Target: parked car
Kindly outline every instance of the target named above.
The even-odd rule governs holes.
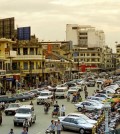
[[[79,112],[83,110],[83,108],[86,110],[90,111],[94,110],[98,109],[96,110],[100,110],[104,107],[93,102],[87,101],[82,101],[84,102],[80,102],[76,104],[75,103],[75,107]]]
[[[111,97],[105,94],[101,93],[98,93],[93,96],[97,97],[101,97],[107,99],[107,98],[111,98]]]
[[[4,110],[5,115],[15,115],[17,109],[21,106],[23,106],[19,103],[10,103],[8,107]]]
[[[30,100],[30,97],[22,94],[21,92],[20,94],[13,95],[15,96],[13,97],[17,100],[21,101]]]
[[[87,82],[87,86],[90,87],[95,87],[96,82],[94,81],[96,80],[90,80]]]
[[[16,98],[12,97],[8,97],[7,95],[3,95],[1,96],[0,97],[0,104],[1,102],[8,103],[14,103],[16,100]]]
[[[93,120],[89,118],[85,115],[80,113],[69,113],[69,114],[65,116],[61,116],[57,118],[60,120],[62,120],[67,117],[79,117],[85,120],[89,123],[94,124],[98,123],[97,122],[96,120]]]
[[[88,96],[87,99],[90,100],[96,100],[100,102],[100,103],[104,103],[103,102],[105,99],[106,98],[92,96]]]
[[[36,115],[34,111],[34,107],[31,105],[24,105],[20,107],[19,106],[18,110],[17,110],[13,120],[14,124],[14,126],[21,124],[23,124],[24,120],[27,118],[29,122],[30,126],[34,123],[35,123],[36,119]]]
[[[62,121],[61,119],[60,121],[62,125],[63,130],[67,130],[65,129],[76,131],[80,133],[80,134],[84,134],[90,132],[88,133],[92,133],[92,129],[94,125],[94,124],[89,123],[84,119],[83,118],[70,116],[71,117],[67,116],[69,117],[65,117]]]

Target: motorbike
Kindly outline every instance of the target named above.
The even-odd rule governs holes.
[[[49,109],[46,105],[44,108],[44,113],[47,114]]]

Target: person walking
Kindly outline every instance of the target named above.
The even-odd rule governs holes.
[[[57,130],[57,134],[61,134],[62,123],[61,125],[60,120],[58,120],[58,122],[56,124]]]
[[[21,134],[28,134],[27,129],[26,127],[23,127],[23,132],[22,130]]]
[[[29,123],[28,119],[26,118],[23,123],[23,127],[25,127],[28,133],[28,128],[30,124]]]
[[[61,113],[61,116],[65,116],[65,106],[63,104],[60,109]]]
[[[14,134],[13,129],[10,129],[10,132],[7,134]]]
[[[55,134],[55,128],[56,126],[54,120],[51,120],[51,123],[47,130],[51,129],[50,130],[50,132],[53,132],[51,133]]]

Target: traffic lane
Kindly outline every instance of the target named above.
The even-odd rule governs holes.
[[[33,100],[34,108],[35,106],[35,111],[37,118],[36,123],[31,126],[33,127],[29,127],[29,134],[44,134],[46,129],[47,129],[50,124],[50,123],[52,119],[56,120],[59,118],[54,117],[53,119],[51,115],[51,114],[53,110],[53,106],[51,106],[48,115],[44,114],[44,110],[43,105],[38,105],[36,104],[36,100],[37,99]],[[14,127],[13,122],[13,120],[14,116],[5,116],[3,112],[3,124],[4,125],[0,126],[0,131],[1,129],[2,134],[5,134],[9,132],[10,128],[13,128],[15,133],[18,134],[22,131],[22,127]],[[66,114],[75,112],[79,112],[75,109],[74,104],[70,103],[72,102],[67,102],[67,100],[65,99],[57,99],[59,105],[62,106],[62,104],[64,104],[66,108]],[[92,95],[94,91],[97,88],[95,87],[96,88],[90,87],[88,89],[89,95]],[[63,131],[62,133],[65,134],[76,134],[76,132]],[[30,104],[30,101],[26,101],[28,102],[20,102],[23,104]],[[84,91],[80,93],[82,94],[81,95],[84,101]],[[71,98],[72,100],[72,96],[71,94]]]

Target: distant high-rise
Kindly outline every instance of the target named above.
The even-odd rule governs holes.
[[[103,47],[105,44],[105,35],[103,30],[96,30],[95,27],[93,27],[89,25],[83,25],[71,24],[67,24],[66,27],[66,40],[68,41],[72,41],[74,46],[75,45],[76,45],[80,47],[90,47],[88,48],[94,47],[98,47],[103,48]]]

